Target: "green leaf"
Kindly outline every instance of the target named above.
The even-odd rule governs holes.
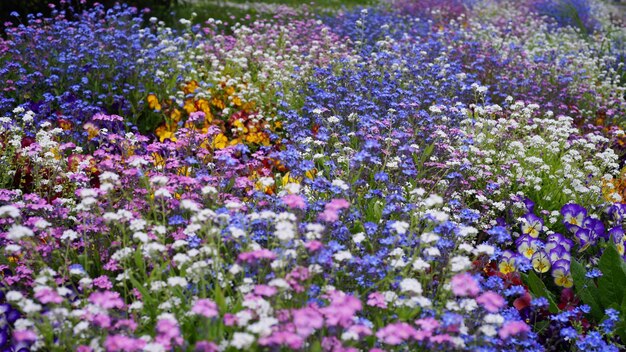
[[[153,322],[156,318],[155,310],[152,309],[153,305],[153,299],[148,289],[132,275],[130,275],[130,281],[133,287],[137,289],[142,295],[142,300],[144,304],[144,308],[143,312],[148,312]]]
[[[310,351],[315,352],[320,352],[322,351],[322,347],[320,341],[314,341],[310,346]]]
[[[578,263],[576,260],[572,260],[570,265],[571,273],[573,278],[575,291],[582,300],[584,304],[590,305],[592,316],[599,322],[604,314],[601,304],[598,300],[599,296],[598,289],[593,280],[586,277],[586,271],[582,264]]]
[[[604,308],[616,303],[619,304],[624,300],[624,283],[626,283],[626,272],[622,266],[623,260],[614,245],[611,243],[605,250],[599,261],[598,266],[603,275],[598,280],[598,294],[601,302]]]
[[[615,328],[615,333],[621,338],[622,342],[622,343],[626,342],[626,318],[625,320],[626,314],[626,294],[621,304],[620,311],[620,319]]]
[[[526,275],[522,275],[523,279],[530,290],[536,297],[544,297],[548,300],[549,304],[549,311],[554,314],[559,311],[557,304],[556,304],[554,295],[549,291],[542,280],[532,270]]]

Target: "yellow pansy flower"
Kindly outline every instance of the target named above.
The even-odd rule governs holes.
[[[185,102],[183,109],[189,114],[196,112],[196,107],[193,99],[187,99]]]
[[[214,137],[212,145],[214,149],[221,149],[225,148],[228,144],[228,138],[223,134],[221,133]]]
[[[199,87],[198,83],[194,80],[192,80],[183,88],[183,92],[187,95],[188,94],[194,93],[197,88]]]
[[[147,98],[148,104],[150,109],[158,111],[160,111],[162,107],[161,106],[157,97],[153,94],[149,94]]]
[[[211,101],[211,104],[215,106],[217,108],[221,110],[223,110],[225,107],[225,105],[223,101],[217,98],[213,98]]]
[[[177,139],[175,136],[175,131],[172,130],[168,125],[164,124],[160,126],[155,130],[155,134],[159,137],[160,142],[162,142],[166,139],[170,139],[172,141],[176,141]]]

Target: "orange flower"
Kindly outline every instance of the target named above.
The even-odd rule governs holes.
[[[170,116],[171,120],[175,123],[177,123],[181,120],[182,116],[181,111],[177,109],[175,109],[171,112]]]
[[[58,122],[59,127],[63,129],[64,130],[69,130],[72,128],[72,124],[70,121],[63,119],[59,119]]]
[[[86,123],[83,127],[88,133],[88,139],[92,139],[99,135],[100,130],[98,127],[91,123]]]
[[[221,110],[223,110],[225,107],[225,105],[223,101],[217,98],[213,98],[211,101],[211,104],[215,106],[217,108]]]
[[[192,80],[184,87],[183,91],[186,95],[189,94],[194,93],[197,88],[199,87],[198,83],[194,80]]]
[[[184,110],[189,114],[190,114],[197,111],[195,104],[193,99],[188,99],[185,101]]]

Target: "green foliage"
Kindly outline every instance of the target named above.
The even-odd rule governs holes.
[[[524,282],[529,288],[532,294],[537,297],[544,297],[548,300],[549,304],[549,311],[554,314],[559,311],[558,307],[556,303],[554,294],[548,290],[543,281],[532,270],[527,274],[522,276]]]
[[[594,280],[586,277],[586,271],[582,265],[573,259],[571,265],[571,270],[574,282],[574,288],[584,304],[591,306],[591,316],[598,322],[602,321],[605,316],[604,311],[609,308],[617,309],[620,313],[620,317],[626,316],[626,299],[624,283],[626,283],[626,265],[614,245],[610,244],[605,250],[599,261],[598,266],[603,275],[597,280],[597,285]],[[626,341],[626,320],[622,318],[617,326],[616,331],[623,341]]]
[[[600,300],[604,307],[607,308],[614,302],[622,302],[624,297],[624,283],[626,283],[626,271],[623,266],[623,260],[614,246],[608,246],[601,257],[599,263],[599,268],[603,275],[598,280],[598,291]]]
[[[594,281],[586,277],[586,273],[587,273],[582,264],[575,260],[571,260],[571,273],[573,278],[575,291],[581,298],[583,302],[591,307],[591,314],[595,319],[600,320],[604,314],[599,301],[598,302],[599,296],[598,289]]]

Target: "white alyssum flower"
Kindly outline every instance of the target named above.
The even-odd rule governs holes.
[[[6,205],[0,207],[0,217],[6,217],[17,218],[21,216],[20,211],[18,208],[12,205]]]
[[[470,268],[471,268],[472,263],[470,259],[468,257],[464,256],[455,256],[450,259],[450,267],[452,272],[458,272],[466,270]]]
[[[333,257],[337,262],[340,262],[352,259],[353,256],[352,255],[349,250],[343,250],[345,251],[340,251],[334,254]]]
[[[401,221],[395,221],[389,226],[393,229],[399,234],[401,235],[406,233],[410,226],[408,223]]]
[[[34,233],[30,228],[20,225],[13,225],[9,230],[7,234],[6,238],[13,241],[18,241],[23,238],[26,237],[31,237],[35,234]]]
[[[422,259],[423,258],[418,258],[413,261],[412,266],[413,269],[418,272],[422,272],[427,269],[430,268],[430,264]]]
[[[417,279],[411,278],[404,278],[400,283],[400,288],[402,292],[411,294],[420,295],[421,295],[423,291],[421,285]]]

